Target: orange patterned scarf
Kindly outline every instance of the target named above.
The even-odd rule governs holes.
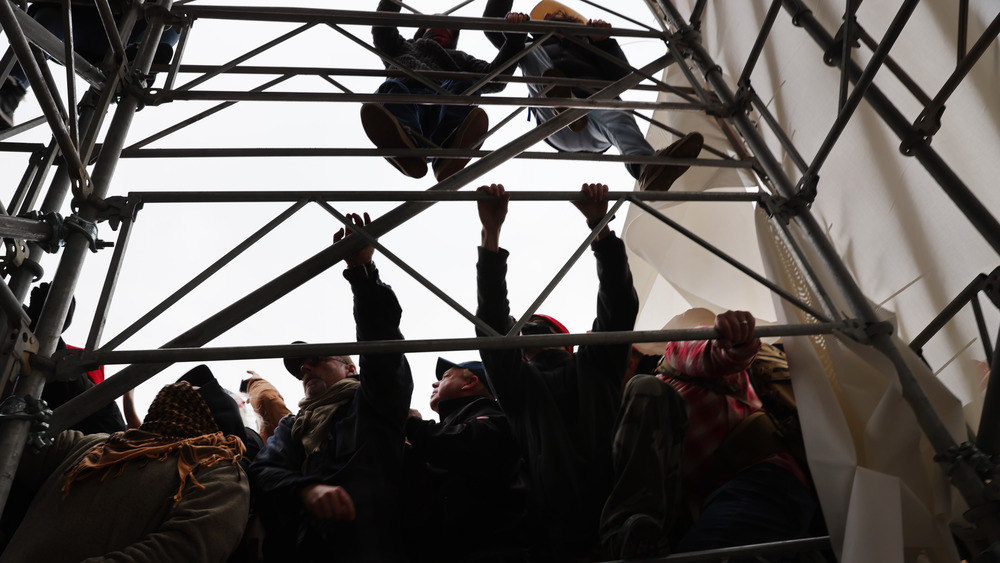
[[[193,475],[199,468],[212,466],[224,460],[236,465],[246,449],[238,437],[220,432],[207,405],[189,384],[184,382],[165,386],[157,395],[150,407],[145,420],[139,429],[112,434],[106,441],[92,447],[66,475],[66,480],[62,489],[64,498],[68,495],[71,484],[101,472],[102,483],[109,475],[119,477],[128,463],[140,461],[143,465],[151,460],[166,462],[171,455],[176,455],[180,486],[173,498],[175,507],[180,501],[188,479],[201,489],[205,488]]]
[[[139,430],[131,430],[112,434],[108,440],[93,447],[86,454],[67,474],[65,483],[62,489],[64,499],[68,495],[71,483],[85,479],[97,473],[102,473],[100,478],[103,482],[109,475],[116,477],[121,474],[128,463],[138,461],[144,464],[150,461],[166,462],[171,455],[176,455],[180,486],[173,498],[175,506],[179,503],[188,480],[201,489],[206,488],[195,479],[194,472],[203,467],[211,467],[224,460],[235,466],[240,460],[245,450],[243,443],[233,435],[225,436],[220,432],[178,440]]]

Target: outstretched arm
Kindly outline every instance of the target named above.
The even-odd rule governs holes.
[[[513,0],[488,0],[488,1],[483,13],[483,17],[488,18],[498,18],[503,17],[510,12],[513,5]],[[484,33],[491,43],[498,49],[502,49],[505,41],[504,33],[495,31],[485,31]]]
[[[638,311],[638,298],[634,288],[624,244],[606,225],[599,233],[591,245],[596,260],[598,277],[597,314],[592,328],[593,332],[632,330]],[[621,384],[631,347],[626,344],[613,345],[595,345],[581,346],[578,353],[590,364],[598,366],[598,370],[616,384]],[[582,200],[574,200],[574,204],[586,218],[588,226],[593,229],[608,213],[608,187],[603,184],[583,184],[581,191],[587,196]]]
[[[506,283],[508,253],[498,245],[501,227],[506,217],[510,197],[500,183],[480,187],[477,191],[493,195],[495,199],[479,200],[478,205],[482,227],[482,243],[478,250],[479,258],[477,264],[477,316],[500,334],[504,334],[509,330],[510,307]],[[519,350],[481,350],[480,353],[490,382],[499,400],[505,409],[517,410],[524,400],[518,394],[521,359]],[[483,336],[482,330],[477,329],[477,334]]]
[[[478,210],[482,225],[481,238],[481,247],[492,252],[498,252],[500,232],[507,214],[510,197],[502,184],[492,184],[488,186],[482,186],[476,191],[491,195],[497,199],[478,200]]]
[[[381,26],[373,26],[372,33],[374,46],[390,56],[394,56],[399,50],[405,40],[399,33],[397,27]],[[376,11],[385,12],[392,12],[399,13],[401,9],[400,5],[390,0],[380,0]]]
[[[502,68],[500,75],[509,76],[513,74],[518,65],[510,62],[523,48],[527,37],[526,33],[514,32],[502,32],[503,41],[498,47],[499,51],[492,62],[487,62],[464,53],[456,52],[453,56],[463,55],[467,57],[461,65],[461,69],[467,72],[488,74]],[[480,91],[486,93],[493,93],[501,91],[506,87],[506,82],[492,81],[482,87]],[[520,24],[530,19],[527,14],[519,13],[508,13],[505,17],[506,22],[514,24]]]
[[[610,80],[618,80],[629,74],[628,67],[602,57],[594,56],[594,63],[601,69],[603,78]],[[616,40],[607,36],[593,36],[589,39],[593,45],[608,54],[625,63],[629,61]],[[587,21],[587,25],[593,27],[601,29],[611,29],[612,25],[604,20],[592,20]]]
[[[374,249],[371,245],[366,245],[345,258],[346,268],[344,276],[350,283],[354,298],[354,313],[357,341],[390,340],[403,340],[400,330],[401,308],[395,294],[389,286],[381,281],[378,270],[372,261]],[[412,378],[408,364],[402,352],[361,354],[359,361],[360,375],[362,383],[359,393],[367,399],[366,403],[402,426],[405,420],[412,389]],[[369,227],[371,220],[367,212],[363,216],[353,213],[346,216],[357,228]],[[351,228],[343,228],[333,236],[336,244],[352,234]]]

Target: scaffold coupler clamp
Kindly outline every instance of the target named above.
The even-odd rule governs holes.
[[[816,196],[816,185],[818,181],[818,176],[812,175],[801,180],[799,189],[793,197],[785,197],[774,195],[762,199],[762,202],[771,216],[786,225],[794,218],[802,214],[809,209]]]
[[[996,459],[979,450],[975,445],[967,441],[949,448],[945,452],[934,455],[934,461],[942,464],[946,474],[951,475],[960,464],[964,463],[968,465],[984,480],[994,480],[997,468]],[[996,500],[1000,499],[1000,489],[993,487],[986,490]]]
[[[749,115],[752,110],[752,89],[748,81],[739,84],[734,96],[733,103],[726,108],[728,115],[721,115],[718,117],[734,117],[738,115]]]
[[[52,411],[44,400],[37,399],[29,395],[22,397],[13,395],[6,398],[0,405],[0,422],[19,420],[27,420],[31,421],[27,442],[29,447],[36,452],[52,444],[52,440],[44,436],[49,427],[49,421],[52,415]]]
[[[674,56],[675,60],[680,64],[683,60],[691,57],[693,53],[692,45],[701,43],[701,33],[693,28],[685,26],[669,36],[668,41],[670,51]],[[709,69],[706,69],[706,74],[713,69],[718,68],[721,72],[721,67],[716,65]]]
[[[95,253],[102,248],[113,246],[113,243],[98,239],[98,231],[97,224],[93,222],[87,221],[74,214],[66,218],[63,224],[65,236],[75,232],[83,235],[87,240],[91,251]]]
[[[33,357],[32,362],[39,367],[43,367],[48,370],[48,381],[73,381],[85,373],[99,368],[100,364],[92,361],[85,361],[82,357],[83,349],[64,348],[53,353],[51,358]]]
[[[920,114],[913,123],[910,133],[900,144],[900,152],[905,156],[912,156],[913,152],[913,147],[919,144],[925,144],[929,145],[932,141],[933,137],[941,128],[941,117],[946,108],[943,104],[938,104],[930,103]]]
[[[138,199],[130,199],[124,196],[112,196],[104,199],[98,212],[97,222],[107,221],[112,230],[116,231],[121,223],[125,221],[134,222],[137,218],[138,211],[142,209],[143,205],[142,201]]]
[[[64,246],[63,232],[64,226],[64,220],[61,214],[54,212],[43,214],[36,211],[31,211],[18,216],[22,218],[35,220],[47,223],[51,229],[51,234],[48,240],[40,240],[35,242],[46,252],[51,253],[58,252],[61,247]]]

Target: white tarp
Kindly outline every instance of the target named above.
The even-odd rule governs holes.
[[[902,400],[892,365],[877,352],[842,337],[786,339],[811,464],[836,550],[843,561],[897,561],[958,559],[948,539],[948,520],[955,517],[949,490],[908,405]],[[862,104],[820,171],[819,195],[811,210],[868,299],[895,324],[902,348],[976,276],[997,268],[997,255],[917,160],[900,155],[899,140],[866,103]],[[747,309],[762,319],[793,323],[806,322],[797,309],[774,300],[744,275],[679,238],[647,214],[632,209],[624,235],[631,250],[649,264],[648,272],[637,266],[637,289],[647,297],[638,328],[656,328],[689,303],[714,309]],[[821,50],[805,30],[793,26],[788,12],[781,12],[752,77],[752,84],[809,163],[837,115],[840,71],[823,64]],[[995,42],[947,104],[942,127],[931,145],[995,216],[1000,208],[1000,191],[992,184],[1000,174],[1000,50]],[[968,307],[923,349],[930,370],[913,354],[908,358],[929,397],[957,441],[966,440],[965,423],[976,429],[982,404],[984,351]],[[810,303],[819,306],[765,220],[747,204],[721,203],[660,204],[660,210]],[[890,54],[932,98],[956,65],[957,3],[942,1],[922,2]],[[703,43],[728,78],[733,91],[771,1],[708,2],[702,27]],[[736,188],[756,183],[751,175],[700,170],[682,177],[673,190]],[[864,2],[857,20],[878,41],[902,2]],[[702,130],[709,144],[724,150],[727,145],[713,122],[695,114],[678,113],[656,116],[683,131]],[[911,122],[919,115],[921,105],[884,69],[874,81]],[[808,5],[832,36],[841,22],[845,3],[809,1]],[[995,4],[972,2],[968,35],[974,42],[998,10]],[[800,177],[772,134],[759,127],[794,182]],[[997,327],[997,310],[983,300],[989,327]],[[654,129],[650,135],[653,146],[663,147],[671,140]],[[854,60],[864,66],[871,52],[861,49]],[[825,288],[834,292],[834,281],[820,270]],[[667,72],[667,81],[682,85],[680,73]],[[694,1],[677,3],[683,14],[689,14]]]

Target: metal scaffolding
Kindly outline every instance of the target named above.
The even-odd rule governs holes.
[[[115,21],[107,0],[95,2],[112,36],[112,49],[100,65],[89,64],[32,19],[13,0],[0,0],[0,22],[11,48],[0,63],[3,78],[20,60],[44,115],[0,132],[0,150],[30,157],[18,185],[6,190],[0,232],[7,243],[0,306],[9,333],[0,354],[3,402],[0,418],[0,507],[5,503],[25,443],[43,448],[46,439],[177,362],[281,357],[291,354],[353,354],[383,350],[413,352],[521,348],[531,344],[633,343],[712,338],[713,329],[529,336],[499,335],[379,240],[439,202],[473,202],[487,196],[462,189],[509,160],[679,164],[743,170],[762,179],[757,192],[664,193],[612,191],[613,209],[591,232],[524,315],[531,315],[624,203],[640,208],[804,313],[811,322],[758,328],[758,336],[791,336],[835,333],[878,350],[891,361],[906,400],[970,509],[969,520],[1000,550],[1000,519],[991,485],[996,465],[982,460],[1000,452],[997,424],[1000,384],[994,381],[1000,350],[993,348],[978,293],[1000,308],[998,269],[971,282],[910,345],[917,353],[963,306],[973,307],[992,370],[975,446],[956,443],[940,419],[892,337],[811,211],[825,160],[860,104],[869,104],[898,137],[902,151],[922,164],[994,251],[1000,252],[1000,224],[930,144],[940,126],[945,102],[1000,32],[1000,15],[969,48],[964,27],[955,70],[936,95],[925,94],[893,61],[889,52],[918,2],[905,0],[881,41],[869,37],[856,18],[858,0],[846,0],[844,26],[832,34],[814,18],[801,0],[773,0],[735,90],[699,39],[705,1],[684,15],[668,0],[646,0],[651,22],[600,30],[612,36],[662,43],[662,53],[615,82],[548,77],[477,75],[473,80],[583,87],[594,92],[589,98],[446,95],[386,95],[351,91],[352,81],[404,75],[431,84],[456,73],[303,66],[250,66],[243,63],[319,26],[385,60],[385,56],[351,31],[352,25],[445,26],[464,30],[528,32],[533,35],[520,57],[551,33],[586,37],[594,29],[567,23],[533,21],[514,26],[492,18],[282,7],[212,6],[184,0],[132,1]],[[513,112],[486,135],[498,137],[527,105],[568,108],[550,121],[524,129],[497,148],[473,150],[434,147],[410,149],[275,147],[149,147],[241,102],[358,104],[391,101],[500,107]],[[368,243],[488,337],[439,338],[386,342],[333,342],[305,345],[207,346],[216,338],[324,272]],[[427,190],[137,191],[112,195],[110,186],[121,159],[154,159],[361,158],[380,163],[388,155],[472,159],[470,165]],[[181,203],[269,203],[287,207],[127,328],[105,341],[104,329],[137,216],[153,206]],[[355,236],[325,248],[284,272],[264,272],[268,281],[154,349],[118,350],[119,346],[264,237],[304,209],[316,205],[342,224],[348,224],[337,203],[399,202]],[[842,72],[839,114],[821,147],[807,161],[754,90],[750,78],[776,19],[791,18]],[[623,109],[674,135],[684,133],[646,116],[656,109],[711,115],[728,134],[732,146],[708,148],[697,160],[532,150],[540,141],[595,109]],[[811,305],[658,211],[652,203],[683,200],[708,205],[750,201],[765,209],[799,263],[820,306]],[[56,346],[87,256],[109,245],[97,236],[100,223],[111,223],[118,230],[112,255],[85,348],[56,354]],[[185,47],[197,21],[284,25],[287,32],[221,64],[184,64]],[[94,365],[128,366],[54,411],[44,425],[25,397],[38,397],[46,381],[71,378]],[[138,139],[132,130],[139,108],[151,113],[189,100],[216,105]],[[669,557],[669,561],[716,561],[734,557],[827,549],[828,538]],[[59,254],[50,294],[34,333],[19,306],[41,273],[40,256]],[[913,123],[874,84],[875,76],[888,71],[911,90],[925,109]],[[91,85],[80,102],[73,86],[60,101],[42,51]],[[171,25],[183,28],[177,54],[169,65],[152,65],[162,31]],[[581,194],[561,191],[511,191],[512,201],[570,201]],[[147,19],[147,31],[133,60],[128,60],[122,43],[139,17]],[[319,79],[336,88],[336,93],[282,89],[300,78]],[[263,81],[241,90],[207,90],[219,76]],[[764,128],[779,141],[797,173],[793,176],[761,136]],[[50,143],[18,142],[18,136],[44,124],[53,133]],[[657,78],[671,64],[687,77],[690,85],[680,89]],[[640,101],[622,95],[631,92],[668,93],[684,102]],[[851,60],[855,39],[871,52],[864,69]],[[814,269],[833,272],[837,287],[826,288]],[[147,87],[150,72],[166,73],[162,88]],[[847,311],[833,303],[832,290],[847,299]],[[74,214],[60,216],[70,194]],[[976,447],[982,455],[952,455]],[[799,249],[808,244],[818,262]]]

